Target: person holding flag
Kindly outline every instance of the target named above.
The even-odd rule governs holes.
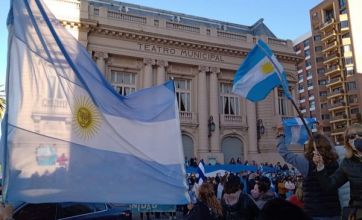
[[[312,160],[314,153],[319,153],[324,159],[327,172],[331,174],[338,168],[337,155],[332,149],[332,144],[327,137],[320,134],[313,136],[306,122],[298,108],[289,91],[285,73],[281,64],[279,63],[269,47],[260,39],[255,46],[250,52],[235,74],[233,85],[233,92],[253,102],[264,100],[271,90],[278,86],[282,87],[286,96],[292,103],[300,118],[299,122],[297,122],[298,129],[293,129],[289,132],[285,133],[289,137],[285,138],[283,127],[277,126],[278,138],[277,145],[279,154],[283,157],[285,161],[293,165],[301,172],[304,177],[303,186],[303,190],[305,193],[305,210],[309,215],[315,219],[340,219],[340,208],[337,190],[331,191],[327,193],[322,191],[321,187],[313,171],[316,167]],[[304,125],[304,128],[309,137],[309,142],[305,155],[300,155],[290,152],[286,144],[302,142],[299,131],[303,128],[300,124]],[[299,138],[294,136],[299,133]],[[286,143],[286,138],[289,143]]]

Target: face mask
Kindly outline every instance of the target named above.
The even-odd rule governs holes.
[[[253,189],[252,191],[251,189],[251,196],[255,199],[259,198],[260,194],[258,191]]]
[[[357,137],[357,138],[349,140],[349,144],[353,147],[352,148],[360,153],[362,153],[362,138]]]

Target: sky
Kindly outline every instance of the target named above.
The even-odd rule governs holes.
[[[300,36],[310,31],[310,25],[309,10],[321,2],[323,0],[122,0],[125,2],[166,10],[197,16],[250,26],[263,17],[265,23],[269,28],[278,38],[294,40]],[[10,4],[10,0],[0,0],[0,85],[5,84],[6,67],[7,59],[7,36],[6,19]]]

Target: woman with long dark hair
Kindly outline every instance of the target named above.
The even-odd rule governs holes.
[[[277,145],[278,151],[285,161],[289,163],[299,170],[303,177],[304,211],[314,219],[323,220],[340,220],[341,212],[337,189],[329,191],[324,191],[322,186],[318,180],[315,172],[316,166],[313,162],[314,150],[314,143],[321,156],[324,160],[326,165],[326,172],[330,174],[334,173],[338,167],[338,156],[334,149],[333,143],[329,139],[329,138],[319,133],[313,135],[313,140],[309,140],[308,144],[304,153],[304,155],[299,154],[289,151],[285,142],[282,126],[278,126],[277,129],[278,134],[277,135],[278,140]]]

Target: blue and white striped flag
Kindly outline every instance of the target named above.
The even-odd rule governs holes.
[[[234,93],[246,98],[247,99],[254,102],[263,100],[269,93],[272,89],[280,85],[282,86],[287,97],[291,99],[289,91],[285,73],[282,66],[273,54],[270,48],[260,39],[255,46],[248,54],[244,61],[239,68],[235,74],[232,91]]]
[[[44,6],[40,0],[13,0],[8,19],[9,34],[8,87],[7,109],[3,133],[4,175],[5,182],[3,192],[6,202],[19,201],[34,203],[59,202],[112,202],[134,204],[184,204],[188,202],[187,187],[185,177],[184,160],[176,96],[173,82],[169,81],[160,86],[142,90],[125,97],[119,95],[104,78],[85,48],[75,39],[70,34]]]
[[[205,169],[204,167],[205,165],[203,161],[204,160],[201,160],[198,165],[197,169],[198,179],[198,185],[200,185],[205,181],[207,180]]]
[[[295,117],[295,118],[284,119],[283,122],[284,131],[285,137],[285,143],[288,144],[295,144],[304,145],[307,140],[309,139],[308,132],[304,125],[302,121],[299,117]],[[304,118],[306,123],[310,130],[313,126],[317,121],[316,118]]]

